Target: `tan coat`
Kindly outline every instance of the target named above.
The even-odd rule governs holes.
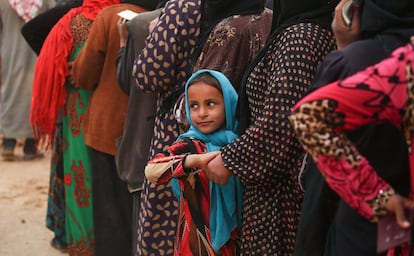
[[[128,96],[121,91],[116,79],[116,60],[119,50],[119,34],[117,28],[117,22],[120,17],[116,14],[122,10],[129,9],[138,13],[146,11],[145,9],[131,4],[120,4],[103,9],[96,18],[92,26],[86,43],[73,64],[72,71],[74,80],[77,86],[84,89],[93,90],[87,111],[84,118],[82,126],[84,130],[85,140],[85,144],[94,149],[111,155],[115,155],[116,149],[115,140],[122,135],[128,100]]]

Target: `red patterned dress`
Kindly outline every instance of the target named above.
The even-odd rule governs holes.
[[[371,123],[389,123],[401,128],[405,136],[409,152],[410,169],[414,171],[414,156],[412,152],[414,124],[413,112],[414,108],[414,77],[413,72],[414,46],[410,44],[395,50],[391,57],[344,80],[332,83],[319,89],[302,99],[294,108],[290,119],[294,126],[297,135],[305,150],[310,154],[325,178],[330,187],[350,206],[367,219],[374,221],[386,214],[385,206],[388,199],[395,191],[385,179],[381,178],[365,157],[360,154],[345,133]],[[411,189],[414,184],[414,175],[411,175]]]
[[[166,183],[172,178],[177,178],[179,181],[180,192],[178,225],[174,248],[174,255],[206,255],[210,256],[217,255],[228,256],[237,255],[237,248],[236,240],[238,236],[237,231],[233,231],[231,239],[222,247],[218,253],[214,251],[212,245],[209,226],[210,208],[210,194],[209,181],[204,172],[196,169],[184,169],[183,164],[186,153],[201,153],[206,152],[206,146],[202,141],[186,139],[175,142],[169,149],[168,156],[161,153],[156,155],[154,159],[150,160],[146,168],[146,175],[150,181],[160,184]],[[148,174],[156,172],[162,174],[153,180]]]

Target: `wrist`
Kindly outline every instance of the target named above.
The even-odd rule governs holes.
[[[380,189],[376,197],[370,204],[372,209],[373,209],[374,213],[373,219],[375,220],[379,217],[384,216],[388,214],[387,205],[388,200],[394,195],[396,194],[393,188],[392,187],[388,187],[384,189]]]
[[[188,174],[189,173],[191,172],[192,168],[193,167],[188,167],[189,164],[191,164],[191,156],[192,155],[188,154],[186,155],[185,155],[182,161],[182,165],[184,172]]]

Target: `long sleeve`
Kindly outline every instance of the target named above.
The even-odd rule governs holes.
[[[121,47],[119,50],[118,56],[116,60],[116,73],[117,81],[120,87],[120,88],[125,94],[130,95],[130,73],[131,69],[128,69],[127,62],[128,57],[130,53],[126,49],[130,43],[127,43],[130,41],[129,36],[125,47]]]
[[[268,50],[265,57],[250,74],[246,87],[246,93],[249,99],[251,116],[251,125],[239,138],[222,149],[222,156],[225,166],[245,183],[254,186],[274,186],[286,178],[293,177],[294,173],[300,168],[300,159],[303,152],[298,141],[295,139],[293,131],[288,119],[291,109],[306,93],[318,66],[322,59],[334,46],[329,34],[326,30],[316,29],[309,33],[313,26],[308,24],[291,27],[274,39],[274,42]]]
[[[170,91],[175,85],[183,86],[191,71],[189,58],[195,46],[199,32],[199,18],[200,14],[198,4],[194,1],[173,0],[168,2],[165,7],[154,30],[151,34],[146,46],[135,61],[133,71],[138,87],[145,92],[156,92],[160,93]],[[179,12],[183,13],[177,14]]]
[[[167,156],[161,153],[156,154],[154,158],[150,160],[145,168],[145,174],[148,180],[152,182],[157,184],[161,184],[169,182],[171,178],[178,178],[187,175],[184,171],[183,164],[183,160],[186,155],[175,155]]]
[[[412,99],[412,95],[407,95],[407,82],[410,89],[414,77],[406,71],[413,69],[409,63],[414,57],[412,46],[410,45],[394,52],[393,57],[388,59],[353,76],[342,81],[332,83],[318,90],[307,96],[296,105],[290,118],[300,141],[304,148],[310,154],[325,178],[330,187],[346,202],[363,216],[370,220],[384,214],[386,199],[395,192],[386,181],[381,178],[367,160],[357,150],[354,145],[345,134],[345,131],[350,131],[371,123],[380,123],[388,122],[398,127],[404,122],[404,127],[410,129],[412,124],[409,116],[404,117],[403,113],[409,113],[404,109],[408,97]],[[412,144],[410,131],[406,136],[408,145]]]

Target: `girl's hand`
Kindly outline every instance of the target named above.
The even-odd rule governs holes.
[[[410,221],[407,220],[407,217],[405,213],[405,209],[410,209],[414,208],[414,201],[412,201],[400,195],[396,194],[393,194],[388,200],[386,204],[386,208],[390,213],[394,213],[398,224],[403,228],[409,228],[411,225]]]
[[[201,154],[191,154],[187,156],[185,162],[184,161],[185,167],[186,168],[196,168],[204,170],[207,168],[207,164],[215,157],[219,154],[220,154],[220,151],[215,151],[213,152],[209,152]]]

